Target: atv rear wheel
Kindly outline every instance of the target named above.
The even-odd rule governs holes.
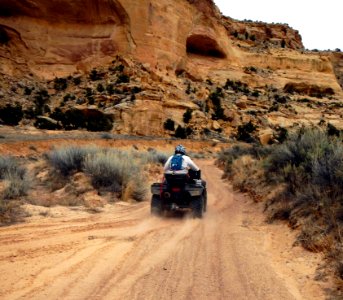
[[[157,216],[161,216],[162,214],[162,205],[160,197],[156,195],[153,195],[151,201],[151,214]]]
[[[204,200],[203,196],[198,196],[200,197],[195,198],[192,200],[190,205],[192,210],[193,217],[196,218],[201,218],[203,217],[204,207]]]

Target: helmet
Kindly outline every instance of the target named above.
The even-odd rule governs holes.
[[[186,153],[186,149],[183,145],[179,144],[180,145],[176,146],[175,150],[175,154],[179,153],[180,154],[185,155]]]

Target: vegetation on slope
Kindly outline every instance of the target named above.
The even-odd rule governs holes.
[[[94,146],[66,146],[50,151],[30,166],[30,172],[27,171],[28,167],[19,163],[15,158],[0,156],[0,224],[16,221],[20,215],[19,205],[24,203],[28,203],[46,206],[62,205],[77,206],[83,205],[87,207],[94,206],[102,206],[105,202],[121,200],[126,201],[132,199],[138,201],[146,200],[150,174],[167,160],[167,154],[151,149],[147,151],[129,150],[124,150],[112,148],[102,148]],[[27,166],[31,161],[26,161]],[[88,202],[89,197],[92,203]]]
[[[343,151],[342,136],[329,135],[333,132],[317,129],[302,129],[288,137],[283,143],[264,147],[257,145],[237,145],[223,151],[220,155],[218,161],[224,169],[226,176],[232,180],[234,187],[242,191],[249,192],[255,200],[266,199],[265,207],[268,214],[268,220],[271,222],[277,219],[287,220],[292,229],[299,228],[299,233],[297,242],[310,251],[319,252],[325,251],[329,262],[334,264],[337,276],[343,281]]]

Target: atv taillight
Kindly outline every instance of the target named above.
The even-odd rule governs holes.
[[[179,192],[182,190],[178,187],[173,187],[172,190],[172,192]]]

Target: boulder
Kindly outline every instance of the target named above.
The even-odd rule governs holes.
[[[259,132],[258,136],[259,140],[262,145],[268,145],[272,140],[274,136],[273,130],[269,128],[268,129],[262,130]]]
[[[213,129],[215,130],[219,130],[221,127],[218,121],[213,121],[212,126]]]

